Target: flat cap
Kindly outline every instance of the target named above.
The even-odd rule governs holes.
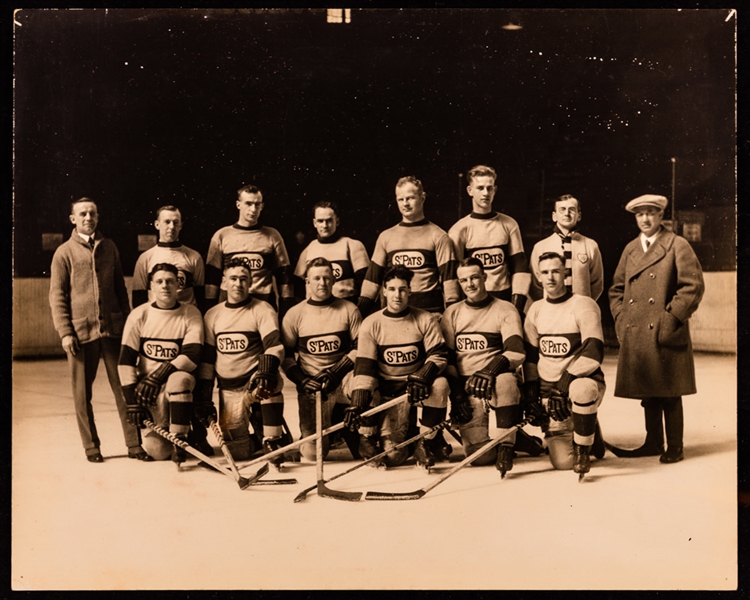
[[[667,207],[668,201],[666,197],[659,195],[649,194],[645,194],[634,199],[628,202],[624,209],[634,214],[639,209],[646,206],[654,207],[663,210]]]

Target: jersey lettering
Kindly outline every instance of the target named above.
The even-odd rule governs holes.
[[[484,335],[474,333],[472,334],[459,334],[456,338],[456,349],[458,352],[462,352],[482,350],[486,350],[488,347],[488,342]]]
[[[545,336],[540,339],[540,350],[542,355],[552,357],[565,357],[570,353],[571,349],[570,341],[566,337],[558,336]]]
[[[335,263],[332,263],[333,270],[333,274],[334,278],[336,281],[340,280],[343,274],[343,269],[340,264],[333,262]]]
[[[142,352],[147,358],[158,361],[172,360],[178,356],[180,348],[179,344],[175,342],[167,340],[146,340],[142,346]]]
[[[255,253],[247,253],[243,252],[241,253],[233,254],[230,258],[239,258],[245,261],[252,270],[262,269],[264,265],[264,261],[263,257],[259,254]]]
[[[306,347],[309,353],[314,355],[335,353],[339,351],[341,347],[341,341],[339,337],[335,335],[327,335],[308,339],[306,345]]]
[[[249,345],[249,341],[246,335],[242,333],[229,332],[219,334],[216,339],[216,347],[218,351],[224,354],[240,353],[246,350]]]
[[[500,248],[494,248],[492,249],[486,249],[473,251],[471,256],[480,260],[485,268],[504,265],[505,259],[504,251]]]
[[[419,348],[411,344],[410,346],[394,347],[387,349],[383,353],[384,362],[391,366],[401,366],[410,364],[418,361],[419,357]]]
[[[424,266],[426,262],[425,256],[420,251],[402,251],[394,254],[392,258],[392,262],[394,266],[399,265],[404,266],[411,269],[415,269]]]
[[[178,270],[178,275],[177,279],[179,288],[181,290],[185,289],[187,282],[187,278],[186,273],[182,270]]]

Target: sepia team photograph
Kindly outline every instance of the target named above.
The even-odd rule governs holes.
[[[9,592],[233,591],[266,595],[275,591],[503,592],[521,598],[525,592],[737,593],[744,589],[750,492],[741,456],[749,407],[738,392],[738,315],[741,214],[738,202],[738,41],[743,10],[705,5],[691,8],[20,8],[12,11],[12,392],[9,434]]]

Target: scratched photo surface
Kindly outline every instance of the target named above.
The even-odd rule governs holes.
[[[319,9],[23,9],[14,14],[13,224],[14,228],[12,586],[14,590],[303,589],[493,589],[730,590],[737,587],[737,456],[736,321],[721,333],[700,333],[719,310],[733,314],[736,285],[736,15],[729,9]],[[237,189],[253,183],[263,191],[261,223],[279,230],[293,263],[314,236],[312,205],[330,199],[340,207],[340,233],[361,241],[371,256],[378,235],[400,221],[393,188],[400,177],[414,175],[424,184],[426,217],[445,231],[473,209],[465,174],[475,164],[490,164],[499,174],[493,207],[519,223],[526,255],[552,229],[553,199],[569,192],[581,201],[581,232],[597,241],[602,255],[605,291],[599,299],[606,351],[603,368],[608,386],[599,414],[607,441],[633,447],[642,442],[643,412],[638,401],[614,397],[618,349],[607,292],[623,249],[639,232],[625,203],[649,192],[669,199],[664,217],[691,245],[713,286],[695,317],[697,395],[684,397],[686,460],[670,468],[653,459],[593,461],[591,480],[579,485],[573,472],[553,472],[548,457],[522,458],[502,481],[493,466],[464,468],[419,501],[342,503],[315,495],[294,504],[295,493],[316,482],[315,463],[292,463],[269,478],[294,477],[300,484],[257,486],[244,490],[191,458],[179,472],[173,463],[128,461],[112,396],[102,364],[92,391],[105,464],[87,464],[77,434],[68,370],[47,302],[52,254],[71,234],[70,201],[86,195],[98,202],[99,231],[116,243],[128,286],[139,254],[155,243],[154,211],[167,203],[179,206],[185,223],[179,240],[205,257],[213,232],[237,221]],[[434,477],[407,465],[386,471],[364,468],[340,480],[340,490],[418,490]],[[299,438],[297,393],[284,379],[285,419]],[[345,446],[325,462],[326,478],[353,465]],[[463,458],[461,445],[451,439],[455,465]]]

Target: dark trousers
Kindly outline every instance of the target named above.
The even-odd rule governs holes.
[[[92,404],[92,388],[97,372],[100,358],[103,358],[111,388],[113,392],[127,447],[134,450],[141,446],[137,429],[127,421],[127,406],[121,390],[117,368],[121,338],[101,338],[91,342],[82,344],[74,356],[67,354],[71,374],[74,403],[79,431],[84,449],[87,455],[96,454],[99,450],[100,442],[96,428]]]
[[[647,434],[645,444],[658,448],[662,448],[664,443],[664,434],[666,430],[667,447],[674,450],[683,448],[683,436],[684,422],[682,398],[678,397],[657,397],[645,398],[640,402],[644,409],[646,430]]]

